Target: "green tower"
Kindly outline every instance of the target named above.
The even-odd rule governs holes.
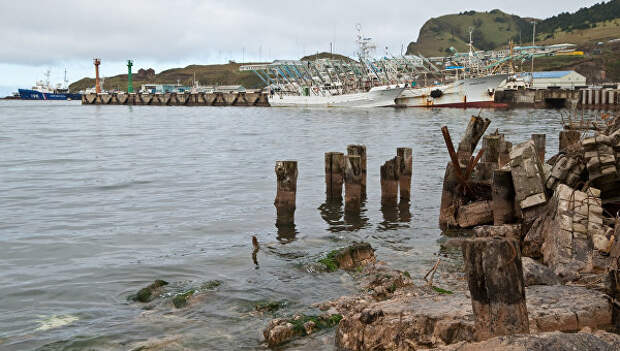
[[[132,60],[128,60],[127,66],[128,68],[128,93],[132,93],[134,92],[132,78],[132,70],[133,62]]]

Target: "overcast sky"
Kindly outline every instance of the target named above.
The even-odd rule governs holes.
[[[331,41],[335,46],[335,52],[353,56],[355,48],[355,24],[360,23],[365,34],[374,38],[378,48],[388,47],[392,53],[397,54],[411,41],[416,40],[420,28],[428,18],[469,10],[487,11],[498,8],[505,12],[529,17],[544,18],[565,11],[571,12],[598,2],[587,0],[509,0],[430,1],[426,0],[390,1],[342,0],[338,1],[280,0],[258,1],[223,0],[178,0],[170,1],[146,0],[116,1],[112,0],[22,1],[0,0],[0,95],[5,95],[19,87],[28,87],[42,77],[45,70],[52,69],[52,82],[62,82],[65,66],[70,82],[93,74],[92,57],[102,58],[101,70],[103,75],[115,75],[126,71],[125,61],[130,58],[135,61],[134,69],[152,67],[158,72],[164,69],[192,64],[224,63],[231,59],[242,61],[272,60],[278,58],[296,58],[319,51],[329,51]]]

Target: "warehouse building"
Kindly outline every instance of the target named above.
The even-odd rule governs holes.
[[[549,71],[545,72],[533,72],[532,76],[533,78],[531,88],[536,89],[560,88],[565,89],[573,89],[576,87],[581,87],[586,85],[586,77],[574,71]]]

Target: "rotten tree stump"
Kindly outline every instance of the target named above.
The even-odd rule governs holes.
[[[401,147],[397,149],[397,154],[400,158],[400,179],[399,183],[400,189],[400,197],[401,201],[410,201],[412,170],[412,148]]]
[[[493,222],[495,226],[512,223],[515,213],[514,209],[515,207],[514,202],[515,194],[511,172],[504,170],[496,170],[493,172],[492,183],[492,200]]]
[[[392,206],[396,208],[398,196],[398,189],[400,174],[400,165],[401,161],[399,156],[397,156],[392,159],[385,162],[380,168],[381,196],[381,204],[384,206]]]
[[[458,146],[457,155],[461,168],[467,167],[467,166],[479,141],[492,121],[476,116],[472,116],[466,129],[465,133]]]
[[[463,244],[463,250],[465,266],[472,303],[475,321],[475,340],[484,340],[496,336],[529,333],[529,324],[525,296],[525,287],[519,246],[516,240],[497,237],[490,238],[478,238],[466,240]]]
[[[531,137],[535,145],[535,148],[538,156],[541,163],[545,163],[546,141],[546,135],[544,134],[532,134]]]
[[[325,154],[325,171],[326,193],[326,197],[327,201],[342,200],[342,189],[344,178],[344,171],[345,165],[344,154],[339,152],[329,152]]]
[[[294,214],[296,207],[296,191],[298,171],[297,168],[297,161],[277,161],[275,167],[275,171],[277,179],[277,192],[274,204],[277,211],[277,217],[276,226],[289,226],[294,224]]]
[[[580,141],[581,134],[579,131],[575,130],[562,130],[564,131],[560,131],[559,138],[559,152],[563,152],[564,151],[570,146]]]
[[[356,155],[347,155],[345,158],[345,170],[344,174],[345,184],[345,212],[355,214],[359,214],[361,205],[361,194],[363,174],[362,175],[361,157]]]
[[[361,194],[362,198],[366,198],[367,194],[366,188],[367,172],[367,154],[365,145],[347,145],[347,154],[351,156],[356,155],[360,157],[360,162],[362,174],[361,187]]]

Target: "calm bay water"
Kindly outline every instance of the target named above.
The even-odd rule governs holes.
[[[112,106],[82,106],[77,102],[40,102],[0,101],[0,350],[58,350],[71,349],[126,350],[149,338],[167,338],[186,348],[219,350],[264,349],[261,332],[273,315],[253,312],[257,301],[287,301],[282,315],[306,310],[310,304],[357,291],[355,282],[348,273],[313,273],[311,264],[326,252],[356,240],[368,240],[377,250],[377,257],[420,278],[435,261],[441,235],[437,225],[443,171],[448,158],[439,128],[447,124],[456,143],[471,116],[479,110],[445,109],[332,109],[314,110],[304,109]],[[338,209],[324,207],[324,151],[343,151],[351,143],[364,143],[368,151],[368,199],[360,219],[342,219]],[[551,110],[487,110],[480,115],[493,119],[490,129],[500,128],[513,143],[525,140],[532,133],[547,133],[547,157],[556,152],[561,113]],[[383,213],[380,208],[379,166],[394,155],[400,145],[414,148],[412,198],[411,207],[398,213]],[[150,310],[127,300],[128,296],[156,279],[170,281],[170,291],[182,291],[216,278],[224,283],[188,309],[176,309],[164,301]],[[299,160],[299,171],[295,233],[279,233],[275,225],[275,160]],[[312,348],[331,341],[321,334],[292,347]],[[252,234],[261,242],[257,268],[252,261]]]

